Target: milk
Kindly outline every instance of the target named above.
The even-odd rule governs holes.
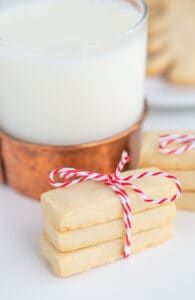
[[[2,6],[0,13],[0,62],[0,125],[3,130],[17,138],[36,143],[56,145],[65,145],[76,144],[94,141],[110,137],[127,129],[139,119],[143,110],[146,42],[146,21],[139,22],[143,14],[130,1],[120,0],[42,0],[40,1],[28,1]]]

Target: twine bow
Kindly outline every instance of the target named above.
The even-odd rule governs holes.
[[[132,217],[132,210],[131,203],[125,188],[127,186],[139,196],[139,198],[145,202],[153,204],[161,204],[174,201],[180,196],[181,190],[181,186],[177,178],[165,172],[157,171],[145,171],[138,175],[121,176],[121,173],[129,159],[128,154],[124,151],[119,162],[115,172],[113,174],[105,175],[93,172],[85,171],[78,170],[73,168],[58,168],[53,170],[49,175],[49,181],[52,186],[58,188],[62,187],[66,187],[86,181],[90,181],[90,180],[103,183],[110,187],[119,198],[123,211],[123,217],[125,229],[124,250],[123,255],[125,259],[130,255],[131,245],[131,239]],[[176,187],[176,192],[173,196],[169,197],[165,197],[160,199],[153,199],[149,197],[137,186],[132,183],[134,179],[141,180],[145,177],[158,177],[156,176],[165,177],[171,180],[175,183]],[[64,182],[59,182],[55,181],[55,176],[59,176]]]
[[[159,144],[160,152],[164,154],[180,154],[190,150],[195,149],[195,135],[189,134],[163,134],[165,135],[160,135],[160,142]],[[177,144],[182,145],[178,148],[169,148],[168,146],[172,145],[170,144]]]

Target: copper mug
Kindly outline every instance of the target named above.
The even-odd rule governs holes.
[[[1,149],[0,154],[1,158],[0,171],[0,180],[4,182],[19,192],[34,199],[39,199],[41,194],[51,188],[48,181],[48,174],[50,170],[60,167],[71,167],[85,170],[94,171],[107,174],[114,172],[123,150],[127,150],[130,156],[129,168],[135,168],[138,161],[141,139],[141,134],[142,124],[146,114],[147,108],[145,104],[145,109],[139,121],[128,129],[117,135],[100,141],[72,146],[54,146],[34,144],[19,140],[1,131],[0,135]]]

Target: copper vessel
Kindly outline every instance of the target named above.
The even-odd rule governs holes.
[[[113,173],[120,158],[121,152],[125,149],[129,152],[130,158],[130,168],[135,168],[138,160],[140,145],[142,124],[146,114],[147,108],[145,105],[145,109],[139,121],[127,130],[110,138],[91,143],[69,146],[54,146],[34,144],[19,140],[3,132],[0,133],[0,158],[0,180],[6,183],[17,191],[25,195],[35,199],[39,199],[41,194],[51,188],[48,181],[48,175],[49,171],[57,167],[71,167],[104,173]]]

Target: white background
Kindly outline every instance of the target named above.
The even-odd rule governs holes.
[[[27,199],[4,186],[0,186],[0,300],[45,300],[62,299],[66,300],[79,299],[91,300],[102,299],[145,299],[143,300],[153,299],[163,300],[182,299],[195,300],[195,213],[180,212],[177,214],[175,236],[173,240],[159,247],[144,252],[127,260],[122,260],[106,266],[98,268],[76,276],[66,279],[57,278],[52,272],[40,255],[39,239],[41,231],[41,219],[40,206],[38,202]],[[174,129],[176,128],[195,129],[195,110],[191,109],[180,109],[176,110],[164,109],[152,109],[145,124],[145,129]]]

